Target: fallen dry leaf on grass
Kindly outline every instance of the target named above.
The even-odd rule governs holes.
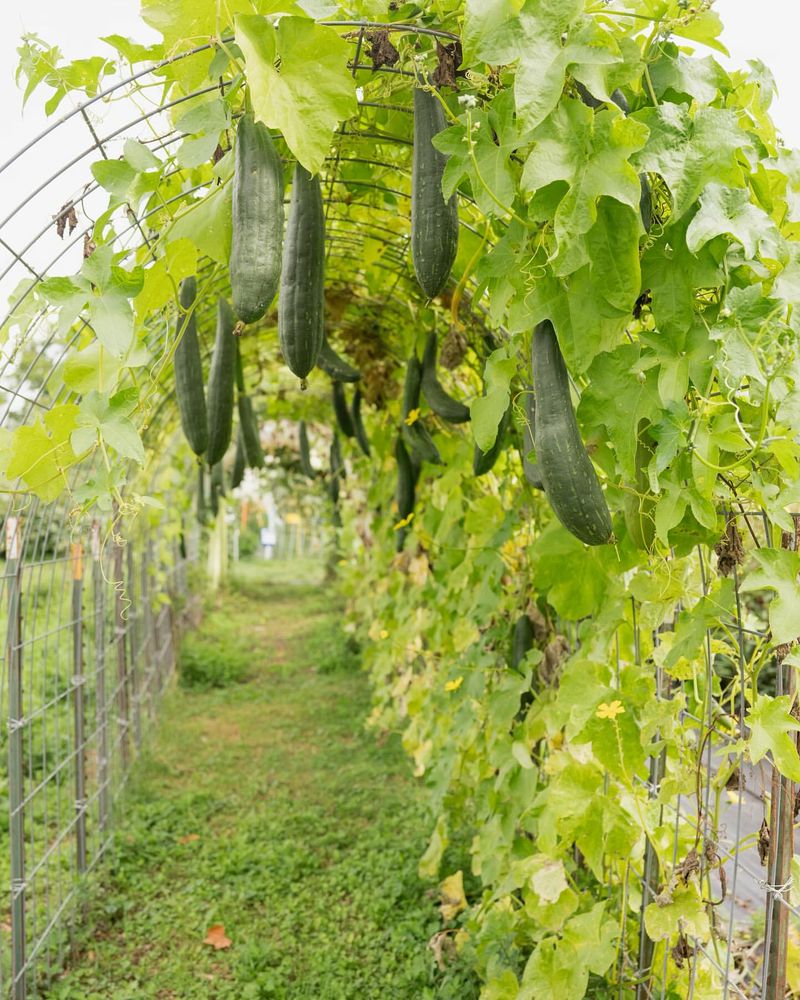
[[[200,840],[200,835],[195,833],[191,833],[177,838],[178,843],[185,844],[196,841]]]
[[[224,925],[217,924],[210,927],[203,941],[204,944],[210,945],[216,950],[228,949],[232,943],[231,939],[226,936],[224,932]]]

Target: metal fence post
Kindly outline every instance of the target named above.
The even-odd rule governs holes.
[[[786,993],[789,925],[789,910],[783,895],[791,880],[791,865],[793,854],[793,830],[796,801],[794,782],[780,774],[773,764],[770,809],[770,834],[768,864],[769,882],[767,889],[767,913],[764,1000],[783,1000]],[[797,687],[795,669],[791,666],[785,669],[783,662],[790,651],[790,645],[779,645],[776,650],[778,694],[788,694],[793,704]],[[782,548],[797,551],[800,546],[800,516],[794,514],[794,531],[782,533]],[[797,734],[792,734],[797,745]]]
[[[21,554],[21,542],[19,517],[9,516],[6,525],[6,568],[8,591],[8,621],[6,645],[6,655],[8,667],[8,755],[11,916],[12,974],[12,995],[15,1000],[24,1000],[27,996],[25,902],[26,889],[25,869],[23,733],[25,722],[23,715],[22,677]]]
[[[81,541],[71,545],[72,571],[73,665],[73,676],[75,768],[76,852],[76,862],[77,870],[81,875],[86,871],[87,859],[86,832],[85,735],[85,686],[83,646],[83,547]]]
[[[120,731],[120,752],[123,771],[127,770],[129,759],[129,710],[126,641],[126,626],[124,614],[124,592],[125,584],[123,570],[123,547],[121,541],[114,539],[115,632],[117,651],[117,703]]]
[[[129,680],[133,715],[134,741],[137,751],[141,750],[141,722],[140,685],[138,669],[141,645],[140,641],[141,633],[140,623],[141,607],[131,606],[128,624],[130,655]],[[133,547],[130,539],[126,547],[127,553],[126,563],[127,573],[127,585],[130,591],[130,600],[135,602],[136,598]]]
[[[98,739],[98,771],[99,793],[98,798],[99,824],[101,832],[105,833],[108,821],[109,781],[109,760],[108,727],[105,662],[105,607],[101,553],[100,524],[95,520],[92,525],[92,548],[94,603],[94,629],[96,720],[96,727]]]

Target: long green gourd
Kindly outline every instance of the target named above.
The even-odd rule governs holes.
[[[356,388],[351,406],[350,413],[355,434],[356,439],[363,453],[369,457],[371,453],[370,444],[363,421],[361,413],[361,408],[362,396],[360,388]]]
[[[361,379],[361,373],[342,358],[331,346],[327,338],[323,335],[323,342],[317,360],[317,366],[332,378],[342,382],[355,382]]]
[[[332,395],[333,407],[337,423],[340,430],[346,437],[351,438],[355,437],[355,430],[347,403],[344,386],[341,382],[334,380],[332,384]]]
[[[534,433],[538,461],[545,492],[556,516],[569,531],[586,544],[593,545],[609,544],[613,538],[611,518],[596,472],[581,438],[571,399],[568,373],[552,323],[546,319],[534,329],[532,345],[532,366],[536,397]]]
[[[206,401],[201,356],[195,317],[196,279],[192,276],[185,278],[180,287],[179,298],[182,312],[178,316],[177,331],[178,341],[174,355],[175,390],[183,432],[191,449],[198,457],[204,454],[208,445],[208,431]]]
[[[236,362],[236,339],[233,333],[236,321],[233,312],[225,299],[221,298],[218,303],[216,336],[208,387],[208,446],[206,454],[207,464],[212,467],[223,458],[231,440],[232,432]]]
[[[456,257],[458,238],[458,218],[457,199],[455,193],[446,201],[442,191],[442,179],[448,158],[433,146],[432,139],[446,127],[444,113],[437,95],[426,90],[414,89],[414,115],[411,220],[412,261],[417,279],[424,293],[430,298],[436,297],[445,285]]]
[[[232,195],[232,217],[231,250],[229,264],[233,309],[241,324],[253,323],[265,314],[277,291],[280,279],[284,219],[283,200],[284,188],[281,162],[266,125],[256,122],[251,114],[243,114],[238,124],[235,147]]]
[[[241,438],[247,467],[255,469],[263,468],[265,464],[261,446],[259,425],[255,415],[252,401],[245,391],[245,384],[239,338],[236,338],[236,367],[237,401],[239,417],[239,434]]]
[[[448,394],[439,381],[436,370],[437,352],[437,337],[435,332],[431,332],[426,341],[422,364],[422,378],[421,385],[423,394],[432,411],[438,416],[451,423],[462,423],[470,420],[470,411],[468,407]]]
[[[306,377],[315,366],[323,343],[324,319],[324,277],[325,227],[323,206],[319,178],[313,177],[299,163],[295,165],[290,211],[284,248],[280,285],[278,328],[281,349],[287,366],[301,381],[302,388],[306,387]]]

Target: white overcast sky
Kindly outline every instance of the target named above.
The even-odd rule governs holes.
[[[20,94],[14,83],[18,37],[24,32],[36,32],[49,42],[58,44],[68,59],[112,51],[96,39],[111,32],[147,41],[156,37],[138,18],[138,0],[0,0],[0,111],[3,141],[0,157],[1,162],[46,126],[40,95],[34,94],[23,114]],[[726,26],[723,40],[731,52],[731,58],[721,60],[730,67],[744,66],[748,59],[760,59],[771,69],[780,91],[772,113],[788,145],[800,147],[800,60],[797,53],[797,39],[800,32],[800,0],[717,0],[716,8]],[[86,145],[86,131],[80,119],[73,119],[69,129],[62,129],[3,175],[0,184],[0,220],[4,219],[18,201]],[[29,234],[39,231],[66,200],[74,196],[88,178],[90,158],[76,165],[69,177],[60,178],[37,197],[0,234],[17,248],[22,248]],[[39,268],[53,265],[52,241],[41,241],[51,245],[34,247],[27,256]],[[92,109],[99,132],[108,132],[118,123],[112,118],[104,121],[105,109],[99,104]],[[68,273],[80,265],[69,256],[59,260],[55,273]],[[0,283],[0,301],[8,295],[8,283],[22,275],[9,273]],[[0,275],[10,260],[0,247]],[[59,115],[71,108],[69,96],[61,105]],[[111,155],[117,155],[116,148],[110,147]]]

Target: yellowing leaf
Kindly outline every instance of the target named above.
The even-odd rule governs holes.
[[[449,921],[455,918],[459,912],[467,908],[467,904],[463,884],[463,872],[460,870],[440,882],[440,892],[441,896],[440,911],[444,921]]]
[[[75,404],[64,404],[53,407],[45,416],[43,422],[37,419],[33,425],[20,427],[14,432],[6,474],[9,479],[21,478],[27,487],[41,499],[47,501],[55,499],[66,486],[64,471],[75,461],[76,456],[70,444],[70,436],[76,425],[79,409]]]

